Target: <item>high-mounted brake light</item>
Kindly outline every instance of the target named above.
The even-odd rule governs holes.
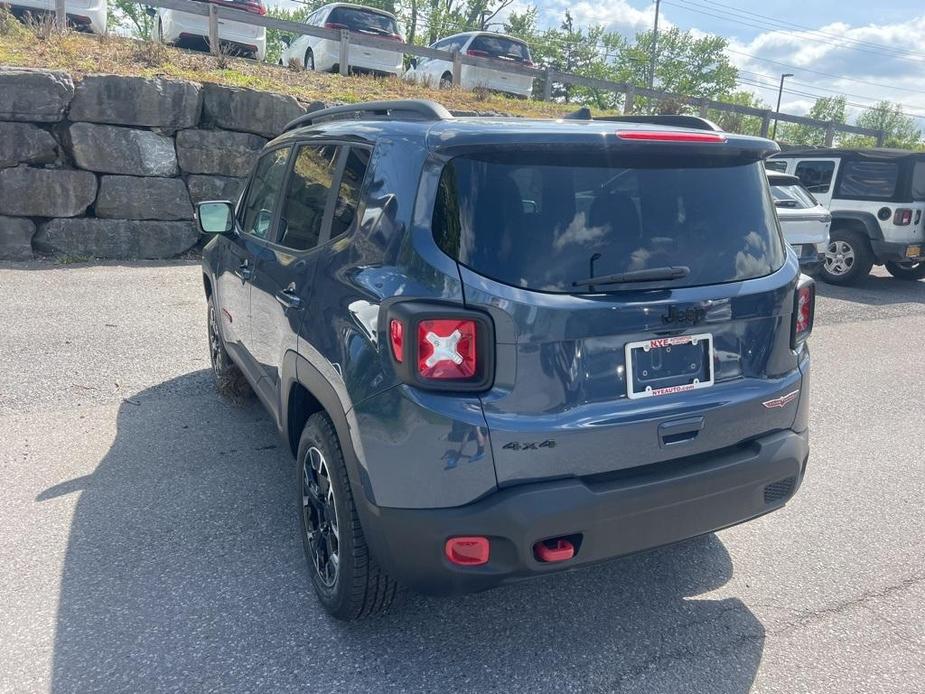
[[[328,22],[323,25],[323,28],[327,29],[336,30],[348,29],[350,28],[346,25],[340,23]]]
[[[637,141],[668,142],[711,143],[726,143],[726,136],[715,132],[653,131],[644,130],[642,131],[620,131],[616,133],[618,138],[626,140]]]
[[[490,57],[489,53],[486,51],[475,49],[470,49],[466,51],[467,56],[478,57]]]
[[[417,327],[418,351],[418,373],[423,378],[435,380],[469,379],[475,376],[477,367],[477,328],[474,320],[422,320]]]
[[[815,282],[810,278],[802,276],[795,294],[791,346],[795,349],[807,339],[811,333],[814,320],[815,298]]]

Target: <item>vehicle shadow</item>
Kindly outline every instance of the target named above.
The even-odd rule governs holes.
[[[280,691],[309,688],[313,691],[552,691],[573,690],[740,693],[749,691],[761,658],[765,635],[762,624],[739,599],[692,599],[729,581],[733,570],[728,552],[714,535],[587,569],[454,599],[409,596],[392,613],[361,623],[341,624],[323,614],[310,591],[294,510],[294,463],[256,401],[235,407],[219,399],[205,370],[159,384],[127,399],[119,409],[116,439],[93,473],[42,491],[37,502],[79,491],[61,578],[52,678],[52,691]]]
[[[883,270],[883,274],[871,274],[856,286],[836,286],[817,279],[816,285],[819,296],[836,299],[871,306],[887,306],[896,304],[915,303],[925,303],[925,281],[911,281],[899,280],[887,275]]]

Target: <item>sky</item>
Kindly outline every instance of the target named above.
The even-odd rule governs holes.
[[[794,73],[786,80],[781,111],[804,115],[818,96],[846,95],[849,103],[849,122],[867,107],[884,98],[902,104],[907,114],[917,116],[917,124],[925,130],[925,47],[921,39],[925,34],[925,4],[908,0],[882,0],[876,2],[813,0],[661,0],[660,25],[724,36],[729,42],[729,56],[740,70],[740,88],[755,92],[766,104],[773,106],[777,97],[777,88],[781,73]],[[541,26],[558,25],[568,8],[578,26],[601,25],[629,36],[652,27],[655,9],[655,0],[516,0],[511,9],[521,10],[534,3],[538,7]],[[284,0],[273,4],[294,6]]]

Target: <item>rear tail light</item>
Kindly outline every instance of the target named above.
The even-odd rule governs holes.
[[[484,58],[490,57],[489,53],[486,51],[475,49],[470,49],[466,51],[466,55],[473,57],[486,57]]]
[[[446,541],[444,551],[448,560],[454,564],[465,566],[475,566],[482,565],[488,562],[490,555],[490,544],[488,539],[480,536],[472,537],[455,537]]]
[[[643,130],[645,131],[617,131],[617,137],[624,140],[639,141],[670,142],[713,143],[722,143],[726,142],[726,137],[722,134],[713,132],[655,131]]]
[[[893,224],[899,226],[909,225],[912,220],[913,210],[908,208],[897,208],[894,213],[893,218]]]
[[[417,328],[418,350],[417,366],[419,375],[423,378],[435,380],[452,380],[469,379],[475,375],[477,366],[477,326],[473,320],[424,320],[419,323]]]
[[[349,29],[349,27],[343,24],[339,23],[328,22],[323,25],[323,28],[333,30],[338,30]]]
[[[456,307],[417,301],[398,301],[383,309],[379,334],[387,335],[391,359],[397,375],[407,384],[426,389],[452,391],[480,391],[490,389],[494,376],[494,353],[495,349],[493,325],[489,317],[481,312]]]
[[[811,333],[814,321],[815,303],[815,284],[812,279],[804,275],[800,279],[795,293],[791,345],[795,349],[807,339]]]

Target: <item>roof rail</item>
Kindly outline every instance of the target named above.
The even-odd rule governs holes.
[[[377,101],[331,107],[310,112],[296,118],[286,125],[284,132],[295,128],[313,124],[324,120],[355,119],[366,117],[388,120],[420,120],[424,121],[453,119],[453,115],[442,106],[432,100],[402,100]]]
[[[564,119],[641,123],[722,132],[721,128],[714,123],[702,117],[686,115],[627,115],[592,117],[590,109],[583,107],[565,116]]]

